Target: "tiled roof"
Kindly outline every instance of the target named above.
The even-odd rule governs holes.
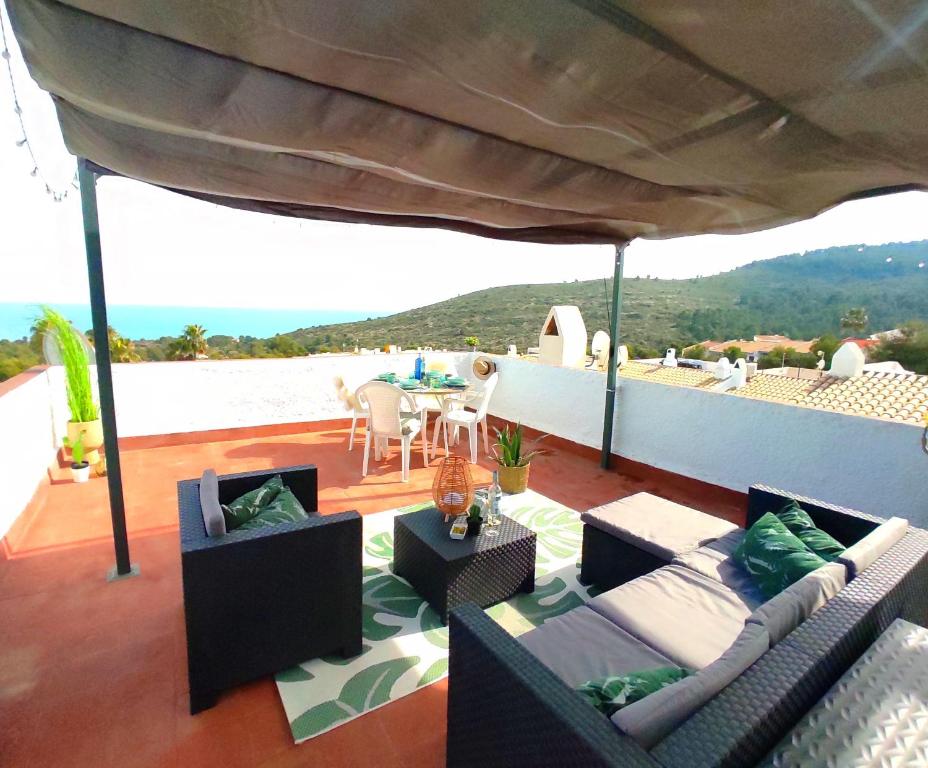
[[[739,348],[746,354],[759,352],[768,353],[776,347],[792,348],[801,353],[809,352],[814,341],[794,340],[781,336],[758,336],[751,340],[730,340],[719,342],[712,342],[703,345],[708,351],[720,353],[732,346]]]
[[[826,375],[816,380],[805,380],[776,375],[758,374],[750,379],[747,386],[730,393],[739,396],[783,402],[826,410],[916,424],[922,424],[928,409],[928,376],[921,375],[874,372],[846,379]]]
[[[885,372],[867,372],[860,376],[844,379],[826,375],[816,379],[801,379],[789,376],[759,373],[750,378],[746,386],[737,390],[728,390],[725,394],[785,403],[795,405],[914,424],[922,424],[928,413],[928,376]],[[618,371],[622,377],[693,388],[712,389],[719,383],[712,373],[698,369],[665,367],[658,364],[630,361]]]
[[[718,383],[713,374],[704,370],[681,367],[666,367],[659,364],[644,363],[639,361],[629,361],[620,368],[619,375],[628,378],[647,380],[667,384],[697,388],[709,388]]]

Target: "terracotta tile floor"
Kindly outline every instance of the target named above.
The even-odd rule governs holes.
[[[189,716],[178,538],[176,527],[176,480],[198,476],[206,466],[223,473],[314,462],[320,470],[320,506],[324,513],[354,508],[367,514],[422,500],[429,494],[435,466],[423,469],[420,454],[414,454],[410,483],[401,483],[397,448],[362,481],[360,451],[346,452],[347,430],[325,429],[312,433],[123,451],[122,460],[132,560],[141,566],[142,577],[108,585],[102,576],[113,560],[105,479],[82,485],[55,483],[40,488],[29,511],[32,522],[17,536],[11,557],[0,560],[0,763],[4,766],[121,766],[205,766],[422,767],[443,765],[447,682],[442,681],[301,745],[294,745],[272,679],[263,680],[224,694],[216,707],[195,717]],[[565,450],[553,449],[533,463],[530,486],[542,494],[579,510],[644,489],[741,522],[742,513],[731,497],[673,482],[673,476],[639,479],[601,470],[595,462]],[[489,482],[489,464],[484,457],[474,479]]]

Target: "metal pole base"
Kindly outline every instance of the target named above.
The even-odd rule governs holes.
[[[106,576],[106,581],[111,582],[123,580],[140,575],[140,568],[138,564],[131,564],[129,573],[123,574],[119,574],[115,565],[108,570]]]

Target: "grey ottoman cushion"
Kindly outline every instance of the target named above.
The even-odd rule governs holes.
[[[642,492],[584,512],[581,516],[582,521],[662,559],[669,563],[675,555],[691,551],[738,529],[733,523],[647,493]]]
[[[569,686],[576,687],[585,682],[610,675],[618,675],[672,665],[671,661],[633,637],[587,607],[579,607],[553,619],[517,638],[525,647]]]
[[[656,692],[616,712],[611,719],[621,730],[636,740],[646,749],[650,749],[722,690],[763,655],[769,647],[769,640],[765,629],[757,625],[746,625],[731,647],[717,660],[694,675]]]
[[[846,567],[837,561],[825,565],[808,574],[756,609],[746,621],[765,626],[770,637],[771,647],[779,642],[846,586]]]
[[[626,583],[595,598],[588,603],[589,607],[666,657],[675,664],[691,669],[702,669],[720,657],[731,645],[741,632],[753,609],[733,591],[716,581],[681,566],[670,565]]]
[[[848,580],[851,580],[863,571],[903,537],[907,531],[908,523],[905,519],[893,517],[878,527],[839,556],[838,561],[846,565],[848,572]]]
[[[226,532],[225,520],[219,500],[219,494],[218,479],[216,473],[213,469],[208,469],[202,474],[199,485],[200,506],[206,531],[209,537],[223,536]]]

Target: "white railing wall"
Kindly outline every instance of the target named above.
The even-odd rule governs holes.
[[[619,377],[612,451],[625,458],[741,492],[758,482],[883,516],[900,516],[928,528],[928,457],[921,448],[921,426],[836,413],[714,392]],[[495,357],[502,376],[490,410],[495,415],[599,449],[601,442],[606,375],[597,372],[546,366],[520,359]]]
[[[165,434],[345,418],[351,417],[337,397],[333,381],[336,375],[342,376],[348,386],[354,388],[386,370],[404,375],[413,371],[416,354],[406,352],[392,355],[331,355],[283,359],[269,359],[118,364],[113,367],[118,432],[121,437]],[[426,353],[426,362],[441,360],[454,369],[467,358],[467,353]]]
[[[921,427],[620,377],[614,426],[613,452],[629,459],[744,493],[753,483],[764,483],[885,516],[899,515],[928,528],[928,456],[920,449]],[[346,418],[348,414],[337,398],[332,379],[340,374],[352,388],[388,369],[403,374],[413,369],[415,352],[396,355],[336,355],[305,358],[124,364],[113,366],[119,436],[128,437]],[[490,410],[491,414],[598,449],[601,444],[605,375],[596,371],[554,367],[515,358],[494,355],[501,377]],[[60,369],[51,369],[0,396],[0,419],[6,439],[0,442],[0,471],[6,489],[0,514],[0,536],[28,502],[52,459],[67,419]],[[471,353],[430,353],[428,360],[441,360],[462,375],[470,375]]]
[[[31,500],[54,458],[56,448],[50,400],[51,388],[46,373],[42,372],[29,378],[0,397],[0,425],[3,429],[0,450],[0,539],[4,536],[14,521]]]

